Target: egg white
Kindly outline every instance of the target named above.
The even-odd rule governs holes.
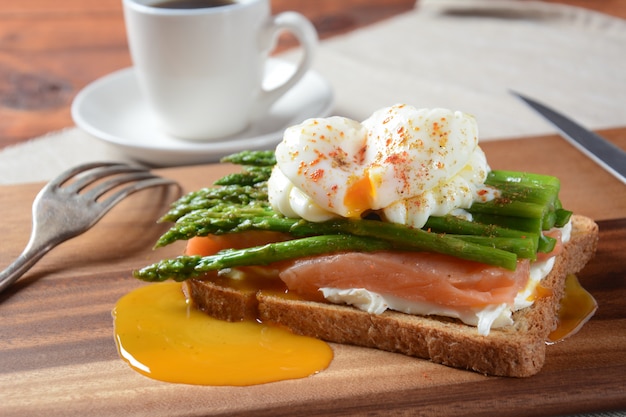
[[[322,221],[335,217],[358,217],[371,211],[377,211],[387,221],[421,228],[430,215],[444,215],[456,209],[469,207],[477,198],[489,171],[485,156],[478,144],[478,133],[475,118],[461,112],[442,109],[419,109],[404,105],[397,105],[377,111],[362,123],[341,117],[309,119],[298,125],[288,128],[276,150],[277,163],[268,182],[269,202],[275,210],[289,217],[300,217],[310,221]]]

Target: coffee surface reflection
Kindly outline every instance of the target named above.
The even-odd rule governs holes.
[[[167,1],[158,2],[150,6],[158,8],[177,9],[191,9],[208,8],[217,7],[235,4],[237,2],[234,0],[165,0]]]

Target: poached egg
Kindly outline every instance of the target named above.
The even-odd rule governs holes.
[[[444,215],[459,209],[467,208],[478,199],[483,200],[494,192],[490,189],[485,192],[484,182],[490,169],[485,156],[478,144],[478,130],[475,118],[462,112],[443,109],[420,109],[402,104],[378,110],[362,122],[340,117],[309,119],[286,130],[282,141],[276,148],[277,163],[268,182],[269,202],[275,210],[289,217],[299,217],[311,221],[323,221],[335,217],[358,218],[374,210],[386,221],[417,227],[422,227],[430,215]]]

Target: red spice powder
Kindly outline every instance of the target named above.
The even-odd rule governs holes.
[[[315,169],[311,174],[309,178],[313,181],[316,182],[324,176],[324,170],[322,169]]]

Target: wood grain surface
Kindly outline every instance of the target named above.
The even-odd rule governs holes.
[[[131,62],[127,45],[122,11],[121,0],[57,0],[53,1],[37,0],[22,1],[0,0],[0,148],[19,143],[73,125],[70,113],[70,105],[76,94],[89,83],[116,70],[130,66]],[[274,13],[293,9],[310,18],[323,39],[353,30],[412,9],[416,4],[416,0],[271,0]],[[626,19],[626,2],[622,0],[549,0],[549,2],[575,5]],[[285,37],[279,46],[279,51],[292,46],[294,42]]]
[[[336,356],[328,370],[307,378],[248,387],[206,387],[164,383],[146,378],[131,370],[118,356],[114,345],[111,310],[120,296],[144,284],[132,278],[129,272],[163,257],[175,256],[183,249],[179,245],[153,252],[150,248],[165,227],[153,224],[175,194],[162,190],[145,190],[127,199],[87,233],[53,250],[0,298],[0,416],[51,415],[148,415],[153,416],[234,415],[246,412],[260,416],[323,415],[386,415],[393,414],[436,416],[559,415],[626,408],[626,265],[626,188],[555,135],[542,137],[484,143],[484,148],[493,167],[557,174],[563,180],[562,195],[566,207],[597,219],[601,230],[598,252],[578,278],[596,298],[600,308],[592,320],[574,337],[548,348],[546,365],[538,375],[525,379],[496,378],[444,367],[430,362],[375,350],[332,344]],[[0,187],[0,269],[6,266],[24,247],[30,231],[30,204],[42,184],[26,184]],[[176,179],[189,191],[207,185],[231,167],[210,165],[159,170],[162,174]],[[600,132],[626,148],[626,128]]]

